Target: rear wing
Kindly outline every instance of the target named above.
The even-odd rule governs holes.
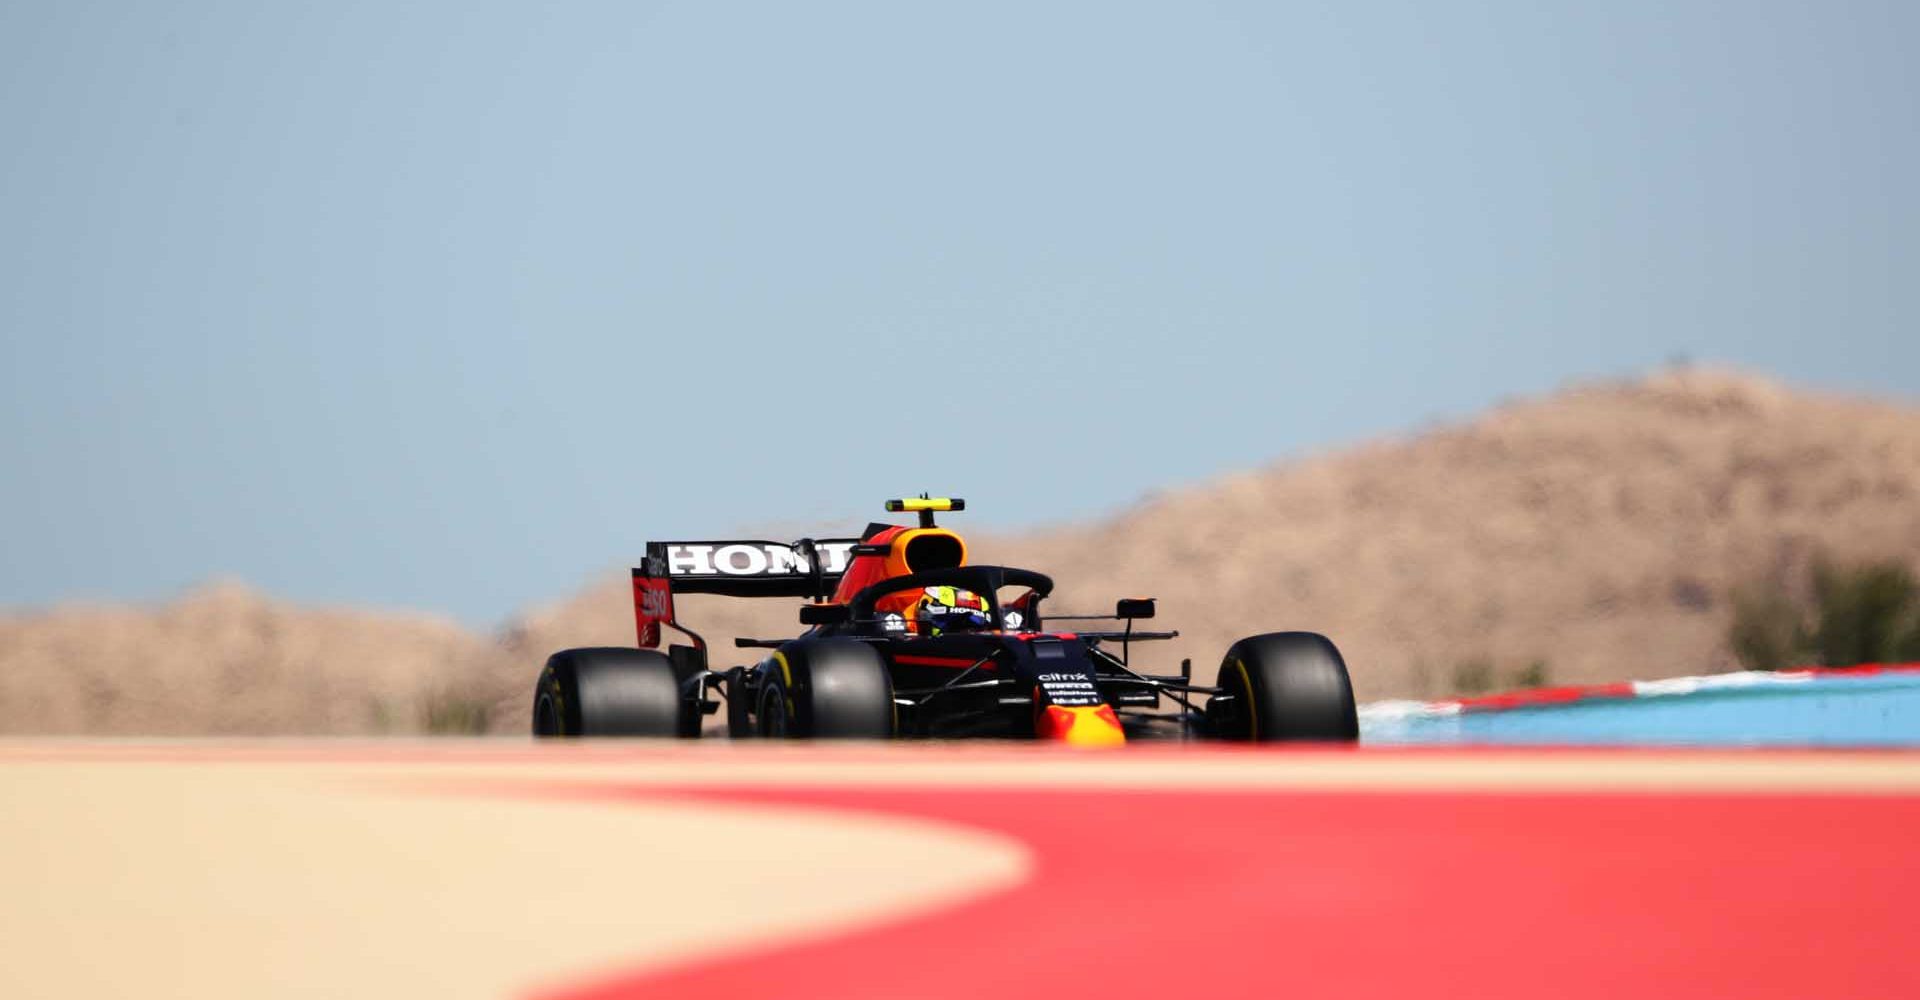
[[[832,593],[851,561],[860,539],[804,539],[790,543],[754,540],[648,542],[642,565],[631,570],[639,646],[658,646],[662,624],[684,631],[675,621],[673,594],[711,594],[741,597],[787,597],[823,600]]]

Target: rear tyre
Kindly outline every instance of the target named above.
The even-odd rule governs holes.
[[[653,650],[613,647],[567,649],[550,656],[536,684],[533,711],[533,732],[536,737],[698,737],[701,720],[697,705],[683,695],[682,678],[667,656]]]
[[[1282,632],[1250,636],[1232,645],[1222,662],[1216,684],[1227,697],[1208,704],[1213,734],[1220,738],[1261,742],[1290,741],[1355,742],[1358,738],[1357,713],[1349,675],[1341,654],[1330,640],[1313,632]]]
[[[894,705],[891,678],[885,659],[868,644],[853,640],[827,639],[792,643],[778,651],[762,668],[762,680],[756,715],[756,731],[762,736],[832,739],[882,739],[894,734]]]

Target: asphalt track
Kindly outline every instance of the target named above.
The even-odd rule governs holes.
[[[675,744],[538,747],[508,742],[131,744],[0,742],[0,997],[496,997],[574,1000],[639,997],[945,998],[1104,997],[1887,997],[1920,995],[1908,923],[1920,891],[1920,755],[1913,752],[1133,749],[1105,754],[1003,746],[727,746]]]

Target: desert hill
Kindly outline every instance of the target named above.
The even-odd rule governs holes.
[[[1501,681],[1538,662],[1559,682],[1699,673],[1733,666],[1725,640],[1733,586],[1761,579],[1797,582],[1817,555],[1843,560],[1897,558],[1920,567],[1920,408],[1795,391],[1754,376],[1682,369],[1631,382],[1587,384],[1500,407],[1465,423],[1296,460],[1161,494],[1100,523],[973,540],[977,560],[1035,566],[1062,583],[1052,610],[1103,611],[1115,596],[1157,595],[1162,621],[1184,635],[1153,653],[1160,663],[1189,657],[1206,680],[1235,636],[1285,627],[1325,631],[1345,649],[1362,699],[1446,694],[1472,663]],[[418,728],[432,717],[455,726],[489,706],[494,729],[522,729],[526,689],[545,654],[561,646],[631,642],[630,601],[623,573],[613,569],[567,600],[522,616],[488,639],[418,617],[294,609],[230,590],[197,595],[164,609],[75,609],[0,618],[0,731],[181,732],[352,732]],[[684,599],[680,611],[729,659],[732,636],[791,633],[795,603]]]
[[[1190,656],[1211,668],[1230,638],[1263,622],[1327,632],[1346,650],[1362,698],[1445,693],[1460,664],[1489,661],[1503,677],[1541,661],[1556,682],[1704,673],[1734,667],[1726,642],[1732,588],[1761,579],[1797,586],[1813,558],[1920,560],[1920,409],[1794,393],[1761,379],[1707,372],[1671,372],[1637,383],[1575,387],[1544,399],[1504,406],[1461,426],[1269,468],[1166,495],[1107,523],[1027,540],[1022,547],[1075,581],[1104,577],[1123,592],[1160,590],[1166,609],[1191,635]]]
[[[457,695],[474,681],[503,673],[497,645],[447,621],[421,615],[296,607],[268,599],[235,582],[203,586],[160,608],[73,606],[42,613],[0,616],[0,733],[99,733],[160,735],[412,732],[424,728],[429,707],[464,704]]]

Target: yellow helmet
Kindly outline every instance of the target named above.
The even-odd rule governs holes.
[[[913,618],[921,635],[936,636],[946,631],[977,631],[991,626],[990,608],[983,598],[967,590],[950,586],[934,586],[925,588],[923,595],[916,601],[913,610]]]

